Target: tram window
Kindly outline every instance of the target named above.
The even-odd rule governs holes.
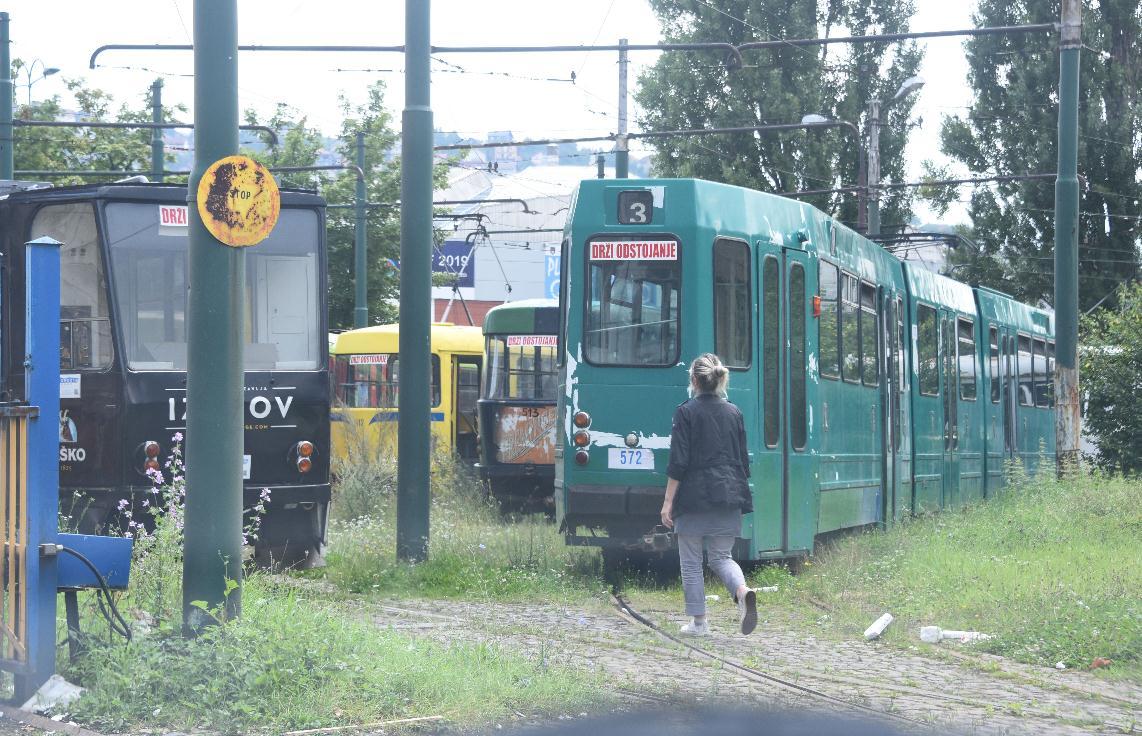
[[[585,356],[588,362],[599,365],[666,366],[675,364],[679,357],[679,289],[681,266],[678,260],[597,260],[589,262],[588,300],[584,334]]]
[[[1049,406],[1046,353],[1044,339],[1033,339],[1033,363],[1035,406],[1045,408]]]
[[[1056,355],[1054,342],[1048,341],[1046,344],[1046,387],[1045,392],[1047,396],[1047,405],[1051,408],[1055,407],[1055,397]]]
[[[777,260],[772,257],[767,257],[764,262],[762,291],[764,304],[763,319],[764,406],[764,420],[765,442],[768,447],[776,447],[779,437],[780,415],[779,392],[780,370],[779,329],[780,313],[780,294],[779,271]]]
[[[805,447],[807,440],[806,407],[806,391],[807,369],[802,368],[806,363],[806,298],[805,271],[802,265],[796,263],[791,266],[789,274],[789,363],[790,367],[789,386],[789,396],[791,443],[794,449],[799,450]]]
[[[992,403],[999,403],[1000,399],[999,362],[998,332],[996,327],[993,326],[989,328],[989,369],[990,391],[990,399]]]
[[[560,255],[560,269],[558,317],[559,321],[558,342],[556,350],[556,359],[558,367],[563,367],[567,350],[566,343],[567,317],[567,306],[569,286],[568,279],[568,256],[570,248],[570,242],[566,239],[561,242]]]
[[[838,346],[839,336],[838,331],[837,292],[838,268],[833,264],[821,260],[819,273],[821,312],[818,324],[819,334],[820,373],[824,378],[837,379],[840,375],[839,353]]]
[[[48,236],[63,243],[60,252],[60,370],[105,370],[112,364],[114,351],[111,336],[108,289],[93,206],[89,203],[72,203],[43,207],[36,213],[28,240]]]
[[[551,345],[538,346],[534,345],[521,346],[508,344],[517,341],[508,336],[488,336],[486,349],[488,357],[484,395],[488,399],[519,399],[556,401],[558,374],[555,364],[555,347]],[[540,338],[549,336],[535,336]]]
[[[1021,333],[1018,337],[1018,350],[1016,358],[1016,368],[1018,403],[1022,406],[1034,406],[1033,391],[1032,357],[1031,352],[1031,338]]]
[[[158,204],[113,202],[105,207],[116,300],[117,322],[128,366],[132,370],[185,370],[187,361],[186,317],[188,293],[187,259],[188,237],[184,228],[160,227]],[[249,370],[316,370],[324,352],[320,313],[319,254],[323,237],[316,209],[282,208],[278,224],[267,239],[246,253],[245,301],[240,319],[245,323],[244,369]]]
[[[899,376],[900,376],[899,387],[900,393],[907,393],[909,385],[909,374],[907,368],[907,357],[909,353],[908,348],[910,342],[906,337],[905,329],[904,310],[902,298],[897,297],[896,301],[897,325],[899,336],[899,346],[900,352],[898,364]]]
[[[977,376],[975,343],[974,322],[958,317],[957,322],[957,356],[960,399],[974,401],[977,396]]]
[[[922,395],[933,396],[939,396],[939,369],[938,362],[939,328],[935,309],[921,303],[917,308],[918,369],[919,390]]]
[[[339,354],[332,357],[335,384],[334,401],[347,408],[399,408],[399,354],[366,355]],[[441,402],[440,377],[440,360],[437,354],[431,354],[432,374],[432,406],[438,406]]]
[[[718,238],[714,245],[714,318],[715,350],[728,368],[747,368],[751,365],[752,345],[752,321],[749,246],[743,242]]]
[[[867,386],[878,386],[878,352],[879,332],[877,325],[876,286],[867,282],[861,282],[860,336],[861,348],[861,380]]]
[[[845,381],[859,382],[860,376],[858,317],[859,283],[856,278],[843,272],[841,278],[841,302],[842,306],[840,323],[842,368],[842,376]]]

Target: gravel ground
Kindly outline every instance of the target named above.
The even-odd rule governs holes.
[[[712,636],[693,641],[703,649],[765,673],[822,692],[836,699],[913,719],[912,725],[888,717],[896,729],[924,731],[915,722],[930,724],[942,733],[1041,734],[1137,733],[1142,727],[1142,688],[1107,681],[1084,672],[1062,672],[1012,663],[995,657],[972,654],[936,658],[863,641],[835,641],[804,633],[813,623],[774,615],[761,621],[755,634],[744,638],[734,630],[734,609],[724,602],[711,609]],[[400,600],[370,606],[374,623],[438,641],[488,642],[528,656],[600,673],[611,686],[635,703],[653,704],[664,698],[669,703],[822,711],[863,718],[858,710],[736,671],[664,638],[597,601],[575,606]],[[671,633],[685,620],[678,612],[643,608],[635,596],[629,604]]]

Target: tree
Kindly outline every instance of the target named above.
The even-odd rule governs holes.
[[[46,128],[17,126],[14,135],[14,162],[16,171],[106,170],[147,172],[150,168],[151,132],[145,129]],[[150,91],[140,96],[141,106],[136,108],[123,104],[113,113],[114,99],[105,91],[86,87],[78,80],[66,80],[66,84],[75,99],[77,117],[86,122],[151,122]],[[54,121],[63,117],[64,112],[58,95],[30,105],[21,105],[16,111],[16,119],[27,120]],[[105,180],[117,176],[74,176],[55,179],[56,184],[69,184]],[[164,118],[171,121],[181,108],[164,108]],[[14,75],[24,66],[17,58],[13,63]]]
[[[1138,86],[1142,81],[1142,11],[1136,0],[1084,1],[1080,81],[1079,156],[1080,190],[1080,304],[1088,308],[1112,291],[1119,282],[1138,274],[1139,245],[1142,234],[1142,183],[1135,174],[1142,168],[1142,104]],[[945,119],[942,130],[942,150],[977,174],[1019,174],[1057,171],[1058,65],[1057,33],[979,36],[966,42],[974,104],[964,113]],[[1053,302],[1054,187],[1051,179],[984,186],[973,191],[969,210],[981,251],[978,281],[1032,302],[1042,298]],[[1058,22],[1060,15],[1059,0],[980,0],[974,21],[980,27]]]
[[[922,55],[915,45],[862,44],[819,48],[789,46],[744,53],[744,68],[731,71],[709,52],[667,52],[640,79],[636,98],[644,112],[641,125],[647,131],[711,127],[734,127],[799,122],[804,114],[816,114],[860,124],[871,99],[889,100],[905,79],[916,74]],[[693,176],[771,191],[789,191],[856,185],[859,150],[854,136],[843,129],[776,133],[741,134],[654,139],[654,172],[661,176]],[[650,0],[661,22],[665,42],[728,42],[736,45],[753,41],[827,36],[842,29],[853,34],[905,32],[914,7],[911,0],[870,4],[862,0],[725,0],[716,4],[700,0]],[[908,97],[889,109],[881,133],[882,181],[903,180],[905,146],[912,103]],[[910,220],[912,193],[895,189],[882,199],[882,221],[887,229]],[[824,195],[806,200],[854,224],[858,205],[854,196]]]
[[[1080,367],[1086,401],[1085,423],[1086,431],[1094,440],[1098,449],[1095,461],[1106,468],[1131,473],[1142,471],[1142,353],[1142,282],[1119,286],[1116,308],[1099,310],[1082,321],[1084,347]]]

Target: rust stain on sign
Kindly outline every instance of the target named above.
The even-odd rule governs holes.
[[[222,158],[210,166],[199,183],[197,193],[197,208],[204,225],[221,243],[234,247],[245,247],[257,244],[269,235],[276,223],[280,212],[280,193],[271,173],[259,163],[247,157],[234,155]]]

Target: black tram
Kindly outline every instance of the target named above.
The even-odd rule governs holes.
[[[177,433],[185,433],[188,267],[187,191],[185,185],[124,183],[55,188],[16,182],[0,183],[0,250],[3,254],[0,281],[0,401],[23,396],[24,242],[46,236],[61,241],[60,394],[60,505],[84,533],[114,533],[121,528],[121,501],[127,499],[139,519],[152,485],[145,473],[148,460],[165,461]],[[282,191],[279,223],[265,241],[246,251],[244,508],[252,508],[266,487],[271,496],[254,549],[258,562],[305,566],[320,564],[330,497],[329,458],[329,391],[326,331],[325,201],[312,193]]]

